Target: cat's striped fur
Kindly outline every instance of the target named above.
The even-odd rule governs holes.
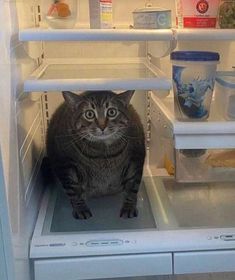
[[[129,103],[134,91],[127,91],[118,95],[110,91],[88,91],[79,95],[69,92],[63,92],[65,101],[57,110],[54,114],[50,122],[47,135],[47,151],[53,170],[61,182],[71,202],[73,209],[73,217],[80,219],[86,219],[92,216],[91,212],[86,203],[86,197],[109,195],[123,191],[126,193],[120,213],[121,217],[132,217],[137,216],[137,207],[136,209],[137,195],[142,175],[145,153],[145,144],[143,128],[137,113]]]

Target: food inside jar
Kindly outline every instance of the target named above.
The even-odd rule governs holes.
[[[54,17],[63,17],[61,18],[67,17],[71,15],[71,12],[69,7],[68,4],[64,3],[64,1],[62,0],[58,1],[54,1],[54,4],[52,4],[48,11],[47,16]]]
[[[235,28],[235,1],[225,1],[223,2],[225,3],[221,4],[219,12],[219,24],[220,28]]]

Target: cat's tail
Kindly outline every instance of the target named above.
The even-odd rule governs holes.
[[[41,171],[43,183],[45,185],[50,185],[54,183],[55,181],[55,177],[53,172],[51,163],[49,157],[45,156],[42,161],[41,167]]]

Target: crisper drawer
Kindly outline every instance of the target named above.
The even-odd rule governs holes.
[[[46,260],[39,260],[35,261],[35,280],[50,280],[54,279],[59,280],[74,280],[85,279],[108,278],[136,276],[161,275],[172,274],[172,255],[169,253],[165,253],[161,254],[148,254],[126,255],[113,256],[73,258]]]
[[[200,273],[219,272],[230,272],[235,271],[235,251],[229,251],[217,250],[219,251],[197,252],[175,253],[174,256],[174,273],[177,274]]]

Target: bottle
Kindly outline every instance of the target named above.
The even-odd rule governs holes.
[[[89,0],[89,6],[90,24],[90,28],[93,29],[109,29],[113,27],[112,16],[112,0]]]
[[[216,28],[217,18],[219,6],[219,0],[175,0],[176,2],[176,19],[177,27],[180,28]]]

